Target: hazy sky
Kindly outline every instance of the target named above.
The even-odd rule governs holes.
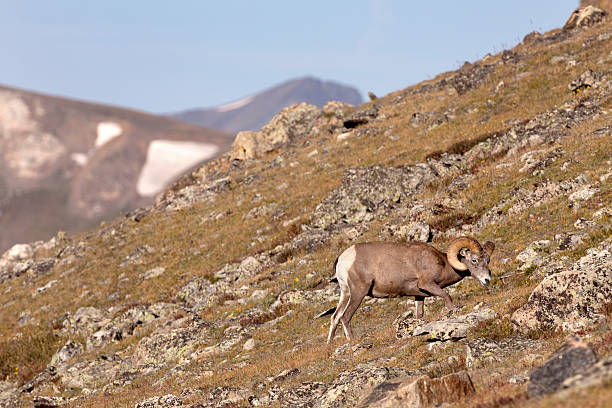
[[[460,66],[466,60],[472,61],[515,45],[531,30],[545,31],[562,26],[579,0],[446,1],[428,2],[381,0],[324,1],[186,0],[169,1],[155,0],[0,0],[0,83],[48,93],[136,108],[154,112],[172,112],[188,108],[212,106],[232,101],[285,80],[308,75],[353,85],[364,93],[371,91],[383,95]]]

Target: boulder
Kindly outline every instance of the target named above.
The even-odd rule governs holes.
[[[560,328],[564,330],[576,331],[587,328],[603,318],[602,313],[602,308],[612,297],[612,256],[611,251],[612,239],[608,238],[597,247],[589,250],[587,254],[574,263],[570,269],[547,276],[533,291],[526,304],[512,314],[511,321],[522,332],[537,329],[547,330]]]
[[[589,69],[586,71],[577,78],[568,84],[568,89],[573,92],[577,93],[586,89],[594,87],[598,87],[601,83],[604,74],[600,72],[596,72]]]
[[[462,166],[461,156],[455,155],[447,155],[438,160],[431,159],[424,163],[395,167],[374,166],[362,168],[354,168],[346,170],[343,175],[341,185],[337,188],[315,208],[312,218],[312,227],[327,229],[341,223],[357,223],[370,220],[377,214],[399,206],[404,207],[408,206],[416,193],[420,191],[430,182],[440,177],[451,175],[459,171]]]
[[[482,321],[494,319],[497,315],[492,309],[484,308],[464,315],[459,315],[452,318],[427,323],[420,319],[407,318],[405,319],[399,319],[394,322],[394,326],[396,330],[396,337],[401,338],[409,336],[424,336],[427,341],[439,341],[458,340],[466,337],[470,329],[478,323]]]
[[[519,353],[537,349],[543,345],[542,341],[532,340],[516,336],[496,341],[486,338],[477,338],[467,343],[466,364],[467,368],[478,368],[490,363],[501,362],[510,357],[514,357]]]
[[[552,356],[540,367],[533,371],[529,378],[529,382],[527,391],[530,397],[538,396],[556,391],[560,388],[566,379],[576,376],[585,372],[598,361],[598,356],[591,348],[578,337],[574,336],[567,341],[564,345],[554,352]]]
[[[8,250],[3,254],[2,258],[11,261],[20,261],[31,258],[33,255],[33,251],[32,247],[28,244],[15,244]]]
[[[62,397],[40,396],[35,396],[32,401],[34,408],[54,408],[63,406],[70,401],[66,398]]]
[[[343,123],[344,127],[350,129],[367,123],[376,118],[378,114],[378,109],[375,105],[367,108],[356,111],[346,118]]]
[[[84,349],[82,344],[75,342],[69,339],[58,351],[53,355],[51,359],[50,364],[57,367],[57,366],[61,365],[82,353]]]
[[[608,14],[607,12],[596,7],[589,5],[588,6],[574,10],[570,17],[567,21],[563,27],[563,30],[569,30],[573,29],[577,27],[584,27],[591,26],[602,21]]]
[[[230,156],[231,160],[246,160],[258,158],[263,154],[276,149],[282,145],[302,139],[310,133],[316,121],[322,115],[322,111],[315,106],[305,103],[302,103],[285,108],[258,132],[248,131],[239,133],[232,144]]]
[[[426,375],[415,377],[404,377],[384,382],[376,387],[357,405],[362,408],[408,407],[412,408],[438,406],[445,403],[449,403],[458,401],[466,396],[474,394],[475,390],[470,377],[466,371],[449,374],[440,378],[431,378]]]
[[[184,407],[182,400],[173,394],[167,394],[167,395],[149,398],[136,404],[133,408],[161,408],[180,407]]]
[[[355,404],[363,392],[364,388],[374,387],[396,376],[389,368],[383,367],[379,367],[369,364],[361,364],[353,370],[340,373],[333,382],[329,385],[324,393],[311,406],[318,408],[337,408],[349,406]]]
[[[561,386],[562,389],[575,388],[584,388],[598,385],[612,380],[612,356],[608,356],[608,357],[599,361],[583,372],[579,374],[564,380]]]

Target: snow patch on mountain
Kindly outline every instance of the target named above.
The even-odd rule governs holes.
[[[146,161],[140,172],[137,184],[137,191],[139,195],[146,197],[151,197],[162,191],[165,186],[175,178],[198,163],[214,156],[219,149],[216,145],[205,143],[164,140],[154,140],[149,144]]]

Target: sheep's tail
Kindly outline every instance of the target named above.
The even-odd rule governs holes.
[[[338,256],[335,261],[333,267],[334,277],[333,277],[329,280],[330,284],[332,282],[338,282],[338,280],[335,275],[337,265],[339,258],[339,256]]]
[[[315,319],[319,318],[332,314],[336,311],[336,307],[332,307],[332,308],[321,313],[315,316]]]

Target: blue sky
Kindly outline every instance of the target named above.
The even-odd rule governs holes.
[[[562,26],[579,0],[441,1],[435,3],[385,0],[321,1],[285,1],[107,0],[0,0],[0,84],[154,112],[173,112],[188,108],[214,106],[235,100],[288,79],[308,75],[353,85],[365,93],[371,91],[383,95],[460,66],[465,60],[472,61],[515,45],[531,30],[545,31]]]

